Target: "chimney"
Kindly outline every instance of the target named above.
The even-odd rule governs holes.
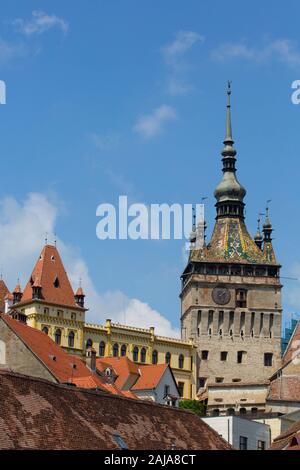
[[[96,371],[96,351],[93,347],[89,347],[86,351],[86,366],[92,371]]]

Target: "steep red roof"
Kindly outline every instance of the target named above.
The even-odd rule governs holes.
[[[0,312],[4,312],[5,308],[5,299],[7,295],[11,295],[10,291],[8,289],[3,279],[0,279]]]
[[[289,342],[283,357],[283,366],[284,366],[297,356],[300,358],[300,320],[299,320],[296,325],[292,336]]]
[[[272,450],[299,450],[300,448],[300,420],[298,420],[298,421],[294,423],[285,431],[282,434],[275,438],[273,443],[270,448]]]
[[[51,245],[45,245],[33,270],[29,280],[24,290],[22,300],[19,305],[31,300],[32,298],[32,286],[41,287],[42,300],[51,303],[79,308],[78,307],[75,302],[74,293],[69,280],[58,251],[56,247]]]
[[[76,450],[120,450],[115,435],[120,436],[130,450],[170,450],[174,448],[178,450],[222,450],[231,449],[230,445],[194,413],[173,407],[159,405],[141,400],[134,400],[110,394],[52,383],[48,381],[19,375],[0,370],[0,449]]]
[[[101,380],[94,374],[88,368],[79,357],[68,354],[47,335],[39,330],[32,328],[21,322],[13,319],[7,315],[0,315],[0,317],[11,329],[41,361],[51,373],[56,380],[61,383],[68,382],[72,382],[76,383],[77,378],[83,378],[93,380],[93,385],[105,389],[102,385]]]
[[[139,367],[140,371],[140,375],[135,384],[133,385],[132,390],[150,390],[156,388],[162,376],[165,372],[168,367],[168,364],[158,364],[154,365],[143,365]]]
[[[111,367],[114,371],[117,376],[115,383],[118,388],[122,389],[127,381],[130,375],[134,375],[137,379],[139,376],[139,365],[130,360],[128,357],[124,356],[125,357],[112,357],[96,358],[96,367],[101,371],[105,370],[107,367]]]
[[[268,393],[267,400],[271,400],[294,401],[300,401],[300,376],[293,375],[287,376],[283,375],[283,376],[276,379],[270,382],[269,392]]]

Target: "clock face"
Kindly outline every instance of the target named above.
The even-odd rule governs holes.
[[[213,300],[216,304],[223,305],[229,303],[231,297],[230,292],[226,287],[215,287],[212,292],[212,296]]]

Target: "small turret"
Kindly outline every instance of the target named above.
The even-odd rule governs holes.
[[[81,286],[77,289],[77,290],[74,297],[75,297],[75,301],[78,306],[82,308],[84,308],[84,301],[85,295]]]
[[[255,242],[257,246],[261,249],[262,249],[263,241],[263,237],[260,228],[260,216],[257,220],[258,223],[256,235],[254,237]]]
[[[16,304],[20,302],[22,298],[23,293],[22,292],[19,282],[19,280],[18,279],[17,284],[13,292],[13,304]]]

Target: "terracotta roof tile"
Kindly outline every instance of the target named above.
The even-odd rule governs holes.
[[[296,325],[293,333],[292,337],[291,337],[285,352],[283,356],[283,366],[284,366],[291,361],[294,357],[299,355],[300,358],[300,320],[299,320]]]
[[[275,438],[269,450],[281,450],[285,449],[288,450],[296,450],[300,449],[300,419],[294,423],[285,431],[281,434]]]
[[[6,295],[11,295],[10,292],[5,283],[2,278],[1,280],[0,278],[0,312],[4,312],[5,308],[5,298],[8,296]]]
[[[0,449],[78,450],[87,449],[119,450],[113,435],[118,434],[124,441],[130,450],[170,450],[174,446],[176,450],[231,449],[230,445],[196,415],[188,411],[147,402],[143,400],[135,400],[110,394],[52,383],[45,380],[23,376],[0,370],[0,432]]]
[[[133,385],[132,390],[149,390],[156,388],[162,376],[168,367],[168,364],[158,364],[154,365],[144,365],[140,366],[140,375],[135,384]]]
[[[39,330],[32,328],[17,320],[12,319],[10,316],[1,314],[0,317],[17,335],[26,345],[43,363],[51,373],[56,380],[61,383],[66,382],[74,382],[78,378],[85,378],[90,380],[92,373],[79,357],[68,354],[47,335]],[[102,387],[101,381],[94,378],[97,382],[97,386]]]
[[[267,398],[267,400],[273,400],[294,401],[300,401],[300,376],[284,376],[283,376],[271,381]]]
[[[125,357],[112,357],[96,358],[96,366],[99,370],[103,371],[108,367],[112,367],[114,371],[117,376],[115,383],[119,389],[122,389],[127,381],[130,375],[134,375],[137,379],[139,375],[139,365],[130,360],[128,357],[124,356]]]
[[[19,305],[31,300],[32,298],[32,284],[35,286],[41,287],[42,300],[51,303],[79,308],[78,307],[75,302],[74,293],[69,280],[58,251],[56,247],[51,245],[45,245],[33,270],[29,280],[24,290],[22,300]],[[56,288],[55,285],[55,281],[57,280]]]

